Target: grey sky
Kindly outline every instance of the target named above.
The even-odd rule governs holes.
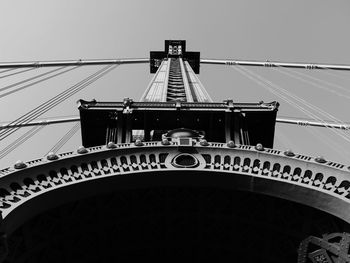
[[[202,58],[225,58],[274,60],[307,62],[344,63],[350,64],[350,37],[347,29],[350,24],[350,2],[346,0],[292,0],[239,0],[193,1],[130,0],[126,1],[104,0],[34,0],[30,1],[0,0],[0,61],[22,61],[64,59],[143,57],[149,57],[149,50],[163,50],[164,39],[187,39],[188,50],[201,51]],[[75,100],[82,98],[102,100],[120,100],[127,96],[136,99],[140,97],[151,78],[147,64],[146,65],[121,66],[102,79],[49,112],[45,116],[77,115]],[[236,101],[249,102],[278,100],[281,104],[279,115],[308,117],[241,75],[233,68],[207,65],[201,67],[200,78],[214,100],[219,101],[230,97]],[[350,144],[327,130],[278,125],[276,129],[277,137],[275,147],[280,149],[291,148],[295,151],[314,156],[321,155],[338,162],[350,164]],[[93,67],[76,70],[66,75],[12,95],[0,100],[0,121],[8,121],[12,120],[69,87],[97,69]],[[349,121],[349,100],[344,97],[322,90],[269,69],[250,69],[266,77],[273,82],[325,110],[343,121]],[[28,160],[42,157],[73,124],[47,127],[35,137],[0,161],[0,168],[13,164],[17,159]],[[300,71],[347,88],[350,83],[350,73],[332,72],[335,76],[322,72]],[[77,134],[61,151],[66,151],[77,148],[81,141]],[[27,76],[33,76],[33,71],[18,78],[0,79],[0,87],[14,82]],[[0,143],[0,147],[6,146],[26,130],[24,130]],[[319,131],[323,137],[317,138]],[[47,71],[39,68],[38,72]]]

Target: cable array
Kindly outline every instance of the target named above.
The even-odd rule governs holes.
[[[80,129],[80,123],[78,122],[63,136],[62,137],[47,153],[46,155],[47,155],[52,152],[52,153],[56,153],[57,152],[73,137]]]
[[[16,68],[10,68],[8,69],[2,70],[1,69],[0,74],[4,73],[18,69]]]
[[[345,75],[341,74],[341,73],[341,71],[336,71],[332,69],[330,69],[326,67],[322,68],[324,69],[324,73],[327,75],[335,77],[341,79],[348,81],[350,80],[348,73],[349,72],[342,72],[343,73],[345,73]]]
[[[33,120],[37,118],[62,102],[73,95],[82,90],[105,75],[118,66],[118,64],[114,65],[110,65],[106,66],[94,73],[62,92],[28,112],[10,123],[11,124],[19,124],[28,123]],[[0,141],[4,139],[18,130],[20,128],[15,128],[11,129],[0,131]]]
[[[346,92],[350,94],[350,90],[339,85],[320,79],[306,74],[301,72],[296,71],[292,69],[284,68],[278,67],[280,68],[274,68],[274,70],[280,72],[280,73],[296,79],[320,89],[325,90],[338,96],[348,99],[350,99],[350,95],[349,94],[345,94]],[[335,90],[336,89],[343,91],[344,93],[341,93]],[[321,85],[317,83],[319,83],[323,84]],[[329,86],[333,88],[326,87]]]
[[[4,148],[0,150],[0,159],[4,158],[4,157],[10,153],[25,142],[36,134],[42,129],[46,126],[37,126],[32,128],[17,139]]]
[[[325,116],[325,117],[330,119],[335,122],[339,122],[342,123],[343,121],[337,118],[331,114],[312,104],[302,99],[280,87],[276,87],[279,88],[283,92],[294,99],[300,102],[308,107],[321,115]],[[288,76],[294,77],[300,80],[305,82],[310,83],[319,88],[323,88],[342,97],[350,98],[350,97],[343,94],[339,94],[328,88],[320,86],[314,83],[307,80],[286,72],[279,70],[279,72],[283,73],[287,73]],[[320,79],[312,77],[300,72],[296,72],[290,69],[287,70],[303,76],[306,78],[309,78],[323,82],[327,83]],[[337,87],[349,92],[349,91],[342,87],[335,84],[334,85],[334,87]],[[323,120],[322,121],[323,123],[327,123]],[[330,84],[334,83],[326,82]]]
[[[241,66],[235,67],[235,69],[242,74],[259,85],[266,89],[273,94],[284,101],[293,106],[305,114],[309,117],[317,120],[324,123],[325,127],[329,129],[337,135],[341,137],[350,143],[350,138],[348,134],[343,133],[340,131],[328,127],[324,120],[317,115],[318,114],[323,115],[327,118],[331,118],[332,120],[338,122],[342,122],[330,114],[315,106],[301,98],[282,88],[263,77],[258,74],[247,69]],[[316,114],[308,109],[314,110],[317,114]],[[328,145],[334,149],[333,144]]]
[[[2,98],[18,91],[20,91],[26,88],[42,82],[44,81],[63,74],[78,68],[78,66],[71,68],[68,69],[52,75],[50,76],[39,80],[28,84],[23,86],[7,92],[2,94],[0,94],[0,98]],[[64,67],[57,68],[49,71],[21,81],[15,83],[4,87],[0,89],[0,93],[1,92],[6,90],[17,86],[36,79],[47,75],[63,69],[67,67],[66,66],[62,66]]]
[[[8,77],[19,74],[30,71],[35,69],[37,68],[28,68],[30,69],[26,69],[12,73],[6,74],[7,75],[2,75],[1,74],[0,79]],[[9,71],[17,69],[15,68],[7,70],[5,70],[0,72],[1,73],[3,73]]]

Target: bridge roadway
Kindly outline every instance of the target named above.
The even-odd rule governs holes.
[[[28,219],[46,210],[65,203],[100,193],[110,192],[118,188],[127,189],[145,188],[152,186],[166,186],[179,185],[220,187],[263,194],[296,202],[316,208],[338,217],[350,224],[350,215],[347,211],[350,205],[350,172],[347,166],[317,158],[296,154],[290,151],[284,151],[264,148],[260,145],[255,146],[214,143],[193,142],[192,146],[183,147],[176,142],[146,142],[133,144],[111,144],[86,149],[81,147],[75,152],[70,152],[54,155],[24,163],[19,161],[12,167],[0,170],[0,209],[3,218],[0,231],[9,235]]]

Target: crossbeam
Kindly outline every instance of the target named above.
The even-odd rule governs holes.
[[[0,62],[0,68],[28,68],[32,67],[36,68],[45,67],[50,67],[73,66],[87,66],[102,65],[125,64],[136,64],[149,63],[150,59],[148,58],[142,58],[138,59],[100,59],[84,60],[78,59],[80,60],[67,60],[49,61],[45,61],[23,62]]]
[[[229,66],[249,66],[272,67],[281,67],[292,68],[315,69],[323,69],[342,70],[346,71],[350,70],[350,65],[340,64],[332,64],[310,63],[304,63],[288,62],[270,61],[266,60],[266,61],[243,60],[223,59],[224,60],[217,59],[201,59],[200,62],[202,64],[228,65]]]
[[[276,118],[276,122],[278,123],[291,124],[303,126],[324,127],[338,129],[346,130],[350,130],[350,123],[340,123],[322,122],[302,119],[282,118]],[[5,129],[23,127],[35,126],[55,124],[72,122],[76,122],[80,121],[80,117],[72,117],[68,118],[57,118],[44,120],[34,121],[28,123],[18,124],[13,124],[7,123],[0,125],[0,130]]]
[[[72,122],[76,122],[80,121],[80,118],[78,117],[72,117],[70,118],[59,118],[43,120],[32,121],[28,123],[13,124],[9,123],[4,124],[0,125],[0,130],[14,128],[22,127],[37,126],[55,124]]]
[[[299,119],[300,120],[285,118],[278,118],[277,117],[276,122],[281,123],[290,124],[294,124],[302,126],[306,126],[323,127],[339,129],[346,130],[350,130],[350,124],[348,123],[339,123],[323,122],[307,120]]]

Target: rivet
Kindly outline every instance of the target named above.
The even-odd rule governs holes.
[[[319,156],[315,158],[315,161],[319,163],[326,163],[327,162],[325,158],[323,156]]]
[[[260,151],[264,151],[264,147],[263,146],[261,143],[258,143],[255,147],[256,150]]]
[[[210,144],[206,141],[208,140],[203,139],[201,140],[200,141],[200,145],[203,146],[207,146]]]
[[[291,157],[295,156],[294,152],[290,149],[289,149],[285,151],[284,154],[285,155]]]
[[[162,145],[170,145],[170,143],[168,139],[167,140],[166,138],[162,139],[162,143],[161,141]]]
[[[233,142],[232,140],[228,142],[227,145],[229,148],[235,148],[236,146],[234,142],[234,140]]]
[[[77,150],[77,153],[82,154],[84,154],[88,152],[88,150],[83,146],[79,146]]]
[[[47,156],[46,157],[47,159],[51,161],[56,160],[59,158],[58,155],[57,155],[53,152],[49,152]]]
[[[135,144],[134,142],[135,146],[143,146],[144,145],[142,141],[140,139],[136,139]]]
[[[18,169],[22,169],[28,166],[23,162],[24,161],[19,160],[17,161],[16,162],[14,166],[14,168]]]
[[[117,148],[117,146],[114,142],[110,141],[112,142],[108,142],[107,147],[107,148],[112,149]]]

